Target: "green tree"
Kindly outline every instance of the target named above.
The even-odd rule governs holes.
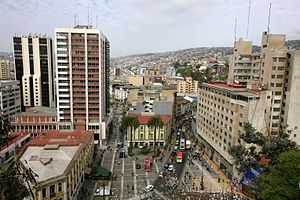
[[[299,183],[300,179],[300,149],[295,149],[297,150],[292,150],[284,153],[280,155],[277,164],[268,166],[267,170],[265,170],[260,174],[259,181],[260,188],[263,200],[274,200],[272,199],[281,200],[293,200],[300,199]]]
[[[9,138],[9,134],[12,130],[13,132],[13,127],[8,120],[9,119],[4,118],[4,116],[2,115],[0,115],[0,146],[2,146],[4,144],[8,145]]]
[[[243,127],[243,132],[239,135],[239,139],[247,143],[248,148],[241,144],[232,146],[230,149],[230,154],[234,159],[235,163],[238,167],[239,172],[243,172],[251,170],[249,168],[265,167],[260,165],[260,159],[263,157],[270,159],[270,164],[275,164],[280,153],[296,148],[296,143],[290,140],[289,136],[286,132],[286,129],[282,128],[277,136],[267,137],[261,133],[256,130],[250,123],[245,123]]]
[[[12,163],[10,167],[6,170],[2,170],[2,172],[0,168],[0,199],[8,199],[21,200],[25,198],[30,196],[30,193],[26,186],[25,187],[26,182],[26,178],[27,174],[25,174],[21,173],[18,167],[15,163]]]
[[[147,125],[150,128],[152,128],[153,126],[154,130],[154,147],[155,157],[157,152],[156,137],[156,132],[158,128],[163,128],[164,124],[160,116],[156,115],[157,116],[152,116],[148,122]]]
[[[138,119],[136,118],[138,117],[130,116],[126,116],[123,118],[122,125],[122,126],[126,128],[126,131],[129,126],[130,128],[130,146],[132,149],[133,145],[133,141],[132,143],[133,137],[133,130],[136,130],[139,126],[140,124]]]
[[[268,174],[270,168],[278,163],[278,159],[280,154],[291,150],[296,149],[296,143],[290,140],[289,136],[286,132],[286,129],[282,128],[278,135],[272,136],[265,136],[261,133],[256,130],[250,123],[245,123],[243,128],[243,132],[239,135],[239,139],[244,141],[248,145],[243,145],[241,144],[230,147],[230,153],[234,160],[239,172],[249,172],[251,168],[255,169],[260,168],[263,173]],[[253,180],[257,188],[255,192],[260,197],[261,189],[256,178]],[[262,157],[267,158],[269,161],[268,165],[263,165],[260,161]],[[248,148],[244,147],[247,146]]]

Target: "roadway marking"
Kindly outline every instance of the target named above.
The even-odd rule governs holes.
[[[96,191],[97,184],[96,182],[93,190],[93,191],[91,195],[90,200],[92,200],[94,196],[94,192]]]
[[[125,158],[122,158],[122,169],[121,184],[121,193],[120,196],[122,200],[123,198],[123,194],[124,184],[123,186],[124,182],[124,170]]]
[[[145,172],[146,176],[146,179],[147,185],[150,185],[149,177],[149,173],[147,172]]]
[[[133,175],[134,185],[134,194],[136,197],[137,193],[137,179],[136,174],[137,176],[136,171],[136,165],[135,160],[132,160],[133,166],[133,173],[134,177]]]

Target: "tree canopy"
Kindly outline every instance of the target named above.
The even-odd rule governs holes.
[[[160,116],[156,115],[154,116],[152,116],[148,122],[147,125],[149,127],[153,127],[154,129],[154,142],[155,156],[156,154],[156,138],[157,140],[156,136],[156,132],[157,128],[161,128],[165,125],[164,124]]]
[[[278,163],[272,166],[269,166],[265,171],[268,173],[262,173],[259,178],[259,183],[261,191],[262,198],[266,200],[274,200],[272,199],[280,200],[293,200],[300,199],[299,193],[300,171],[300,149],[292,150],[287,152],[283,153],[279,156]]]
[[[132,149],[133,143],[132,145],[133,141],[132,143],[133,137],[133,130],[137,129],[138,128],[140,124],[138,119],[136,118],[138,117],[130,116],[126,116],[123,118],[122,125],[122,126],[126,128],[130,127],[130,146]]]

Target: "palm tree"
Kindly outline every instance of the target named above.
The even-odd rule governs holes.
[[[123,127],[127,128],[130,127],[130,146],[132,149],[133,145],[133,141],[132,143],[133,137],[133,130],[136,130],[139,126],[140,124],[138,118],[133,116],[125,116],[123,119],[122,123]]]
[[[147,126],[151,128],[152,126],[154,129],[154,148],[155,156],[157,152],[156,151],[156,130],[159,128],[163,128],[164,124],[160,116],[156,115],[157,116],[152,116],[149,121],[148,120]]]

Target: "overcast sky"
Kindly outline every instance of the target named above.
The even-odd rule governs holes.
[[[74,27],[74,16],[77,11],[79,15],[79,24],[87,24],[88,20],[88,7],[90,7],[90,15],[94,26],[96,26],[96,15],[98,15],[98,26],[106,35],[110,41],[111,45],[111,56],[119,56],[137,53],[154,52],[160,52],[195,47],[210,46],[233,46],[234,36],[234,21],[237,17],[237,36],[245,38],[246,34],[247,17],[249,0],[0,0],[0,51],[12,51],[11,39],[15,34],[20,35],[25,35],[31,32],[46,33],[53,37],[54,27]],[[272,0],[271,22],[270,27],[271,33],[283,33],[287,34],[287,39],[300,39],[300,0]],[[250,18],[249,35],[248,39],[253,40],[254,44],[260,44],[261,32],[267,30],[267,24],[269,4],[270,0],[252,0],[252,4]]]

